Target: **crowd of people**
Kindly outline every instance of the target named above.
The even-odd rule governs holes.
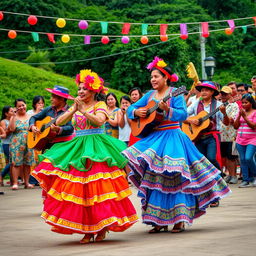
[[[217,207],[221,198],[229,194],[230,190],[226,183],[237,184],[241,188],[256,186],[256,75],[251,78],[252,86],[242,83],[231,82],[224,86],[212,81],[202,80],[185,95],[181,94],[163,101],[167,95],[175,94],[178,77],[162,59],[157,57],[147,66],[151,74],[151,90],[143,94],[139,87],[132,88],[128,94],[121,97],[119,102],[114,93],[107,93],[103,79],[96,73],[90,70],[82,70],[76,75],[77,97],[70,96],[68,88],[59,85],[46,89],[51,95],[51,106],[46,106],[43,96],[34,96],[31,110],[27,110],[27,105],[24,99],[16,99],[13,106],[3,106],[0,127],[1,144],[0,149],[1,186],[7,185],[6,175],[9,174],[11,190],[18,190],[22,183],[27,190],[37,185],[41,185],[44,202],[44,209],[42,215],[46,222],[52,226],[52,231],[64,234],[80,233],[84,235],[80,243],[104,240],[108,231],[121,232],[133,225],[138,219],[135,209],[129,198],[131,194],[129,183],[134,185],[138,190],[138,195],[141,199],[143,223],[154,227],[148,233],[156,233],[168,231],[168,226],[173,224],[172,233],[178,233],[185,230],[185,224],[192,225],[194,219],[205,213],[208,206]],[[149,113],[146,107],[150,102],[154,102],[158,120],[157,124],[149,132],[147,136],[133,136],[132,123],[147,120]],[[27,142],[28,132],[39,138],[43,131],[37,126],[37,121],[44,121],[48,116],[52,120],[49,124],[50,132],[42,142],[41,148],[30,148]],[[190,134],[186,134],[184,126],[188,127]],[[68,106],[67,100],[72,100],[72,106]],[[192,139],[191,135],[198,135]],[[202,126],[207,122],[207,127]]]

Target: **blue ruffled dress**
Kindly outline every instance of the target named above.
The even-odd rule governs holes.
[[[167,100],[170,107],[169,113],[165,113],[165,120],[150,134],[122,152],[129,160],[129,166],[132,170],[129,175],[129,179],[138,188],[138,196],[141,198],[143,223],[151,225],[160,225],[158,226],[171,225],[183,221],[191,225],[193,220],[206,212],[206,208],[212,203],[222,198],[230,193],[230,189],[220,175],[220,171],[215,166],[211,164],[207,158],[200,153],[186,134],[181,131],[180,126],[180,122],[184,121],[187,117],[186,104],[183,96],[178,96]],[[138,108],[146,106],[150,100],[155,100],[156,91],[151,90],[146,94],[136,103],[129,107],[127,112],[129,119],[134,119],[134,111]],[[169,94],[176,88],[170,88],[168,92]]]

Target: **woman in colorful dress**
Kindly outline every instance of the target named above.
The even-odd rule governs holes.
[[[12,165],[12,173],[13,183],[12,190],[18,190],[18,177],[24,178],[24,188],[29,189],[35,187],[29,183],[30,170],[30,166],[34,164],[34,154],[33,150],[28,148],[27,143],[27,139],[29,124],[29,120],[30,116],[26,112],[26,103],[24,99],[15,99],[15,105],[16,109],[15,114],[11,117],[9,125],[9,129],[13,134],[10,143],[10,161]]]
[[[118,124],[117,113],[119,109],[119,104],[116,95],[113,93],[108,93],[105,101],[107,106],[109,118],[105,123],[105,133],[113,137],[118,138],[119,136],[118,128]]]
[[[191,225],[194,219],[205,213],[207,207],[213,202],[218,200],[229,193],[230,191],[225,182],[220,175],[220,171],[209,162],[196,148],[186,134],[181,131],[179,123],[186,119],[187,115],[186,108],[186,104],[183,96],[172,97],[166,103],[162,99],[176,90],[174,87],[170,86],[172,82],[176,82],[178,78],[161,58],[156,57],[148,66],[151,71],[151,84],[153,89],[144,95],[139,101],[128,108],[127,114],[130,119],[146,117],[147,108],[143,108],[152,100],[159,104],[159,114],[163,115],[163,120],[154,129],[149,135],[143,138],[132,146],[122,152],[129,160],[129,166],[132,171],[129,175],[130,180],[138,189],[138,196],[141,198],[143,223],[154,226],[148,233],[155,233],[168,230],[168,225],[174,225],[171,232],[176,233],[181,232],[185,230],[185,223]]]
[[[78,95],[73,106],[57,120],[57,125],[62,124],[72,120],[77,136],[70,141],[55,145],[38,158],[43,161],[35,168],[32,174],[35,178],[39,180],[42,188],[46,191],[47,195],[44,202],[44,208],[42,216],[48,224],[52,225],[52,231],[64,234],[71,234],[76,233],[85,234],[80,243],[88,243],[94,240],[94,236],[96,235],[95,241],[102,241],[108,231],[121,232],[128,228],[137,221],[138,217],[134,208],[128,197],[131,193],[122,168],[127,164],[126,158],[119,153],[127,147],[124,143],[104,133],[104,124],[108,117],[107,108],[105,102],[97,100],[97,96],[104,91],[103,81],[96,73],[89,70],[82,70],[77,76],[76,81],[78,85]]]

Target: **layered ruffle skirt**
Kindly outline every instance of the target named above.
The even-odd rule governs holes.
[[[128,228],[138,220],[135,209],[128,197],[131,193],[128,183],[126,179],[126,174],[122,169],[128,161],[119,153],[126,148],[124,143],[116,139],[104,134],[92,134],[76,137],[71,141],[56,144],[42,155],[38,156],[41,162],[33,171],[32,174],[39,182],[43,189],[44,201],[44,206],[42,217],[47,223],[53,226],[52,231],[65,234],[80,233],[96,233],[105,228],[112,231],[121,232]]]
[[[220,171],[213,166],[197,149],[188,137],[179,129],[156,131],[147,136],[122,152],[129,160],[129,165],[132,170],[129,175],[129,179],[138,189],[138,196],[141,198],[143,223],[151,225],[171,225],[183,221],[191,225],[193,220],[206,212],[206,208],[213,202],[217,201],[231,192],[227,185],[220,175]]]

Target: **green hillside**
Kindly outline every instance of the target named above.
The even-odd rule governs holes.
[[[24,98],[27,102],[27,106],[29,110],[32,106],[32,101],[33,97],[37,95],[41,95],[45,97],[46,101],[46,105],[50,105],[50,93],[45,90],[45,88],[53,88],[53,86],[57,84],[69,88],[71,94],[75,96],[77,91],[77,87],[74,81],[74,78],[72,78],[29,66],[30,65],[25,64],[15,61],[0,58],[0,94],[1,96],[0,107],[1,110],[4,105],[13,105],[14,100],[18,98]],[[113,92],[120,98],[123,93],[116,90],[110,89],[110,92]]]

